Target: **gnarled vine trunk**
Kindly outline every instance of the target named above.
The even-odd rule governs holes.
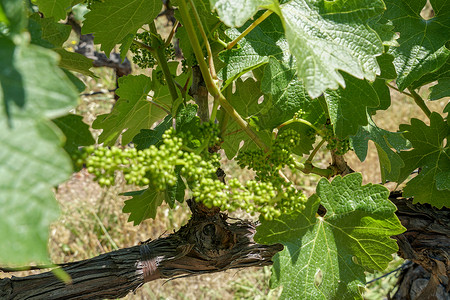
[[[99,299],[123,297],[130,292],[134,291],[146,282],[162,278],[173,278],[225,271],[229,269],[256,266],[270,265],[274,254],[283,249],[282,244],[264,245],[254,243],[255,224],[249,221],[237,220],[233,222],[228,222],[228,217],[217,209],[209,209],[194,201],[189,201],[192,214],[190,221],[178,231],[170,235],[129,248],[122,249],[101,255],[90,259],[62,265],[62,268],[72,277],[72,283],[66,285],[51,272],[19,278],[15,277],[0,280],[0,299]]]
[[[395,192],[391,194],[391,199],[398,209],[396,213],[401,222],[407,229],[405,233],[394,237],[397,241],[400,256],[414,262],[412,267],[405,269],[399,277],[398,285],[398,289],[392,299],[412,300],[417,299],[423,300],[428,299],[446,300],[450,299],[449,293],[450,289],[449,278],[450,280],[450,209],[446,208],[439,209],[435,208],[430,205],[412,204],[412,200],[401,197],[401,193]]]

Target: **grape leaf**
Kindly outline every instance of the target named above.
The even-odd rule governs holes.
[[[80,146],[84,146],[93,145],[95,142],[89,129],[88,125],[82,121],[83,117],[78,115],[68,114],[70,115],[63,116],[53,120],[53,121],[61,130],[64,134],[66,138],[64,148],[70,155],[76,152]]]
[[[66,11],[67,13],[70,9],[72,5],[72,0],[37,0],[35,1],[38,6],[40,11],[44,14],[45,17],[53,17],[57,20],[64,19],[66,16]]]
[[[4,242],[0,244],[0,262],[4,263],[23,264],[31,261],[40,262],[48,261],[47,247],[48,237],[48,228],[52,222],[56,220],[59,211],[57,202],[52,191],[52,187],[69,178],[72,171],[70,160],[60,146],[63,136],[55,130],[55,126],[46,121],[37,121],[29,119],[16,119],[12,128],[8,126],[6,119],[2,118],[0,122],[0,128],[2,132],[0,136],[0,158],[2,162],[0,166],[0,207],[0,237]]]
[[[120,97],[110,114],[99,115],[91,127],[97,129],[104,129],[97,141],[109,146],[113,145],[122,133],[122,144],[127,144],[131,142],[134,136],[138,134],[141,129],[150,129],[155,122],[164,117],[167,113],[159,107],[153,104],[147,100],[147,96],[154,84],[150,78],[144,75],[130,75],[119,78],[119,87],[116,93]],[[153,97],[154,101],[159,103],[165,101],[171,101],[171,98],[165,98],[161,101],[157,101],[157,97]]]
[[[346,138],[347,136],[356,134],[359,126],[364,126],[368,124],[367,113],[366,115],[367,108],[380,106],[380,100],[377,93],[371,84],[364,80],[359,80],[346,74],[342,74],[347,84],[346,88],[340,88],[337,90],[328,90],[323,94],[326,101],[331,122],[333,123],[335,134],[340,138]]]
[[[369,19],[382,13],[385,8],[383,1],[379,0],[353,1],[346,1],[342,0],[332,1],[292,0],[280,5],[282,18],[284,22],[286,38],[289,44],[289,48],[297,63],[298,77],[302,79],[309,94],[314,98],[318,97],[327,89],[336,89],[340,86],[346,87],[344,78],[338,70],[342,70],[355,77],[372,81],[381,73],[375,57],[383,53],[383,46],[380,38],[368,24]]]
[[[68,178],[72,171],[72,165],[70,159],[61,147],[63,137],[58,128],[45,119],[67,114],[68,110],[77,104],[77,93],[73,85],[63,72],[57,66],[57,55],[50,50],[33,45],[16,44],[3,36],[0,40],[0,87],[0,104],[3,108],[0,113],[0,144],[0,158],[2,162],[0,166],[0,207],[0,238],[7,243],[0,244],[0,262],[23,264],[32,261],[39,262],[48,261],[47,249],[48,227],[57,217],[58,207],[51,189]]]
[[[95,1],[91,6],[91,11],[85,15],[84,25],[82,29],[83,34],[93,33],[95,36],[95,42],[101,44],[101,48],[108,56],[116,44],[120,43],[129,33],[134,34],[143,25],[153,20],[161,10],[163,4],[159,1],[135,0],[110,0],[105,2]]]
[[[176,120],[176,125],[177,133],[182,132],[186,132],[191,131],[191,133],[194,133],[196,129],[197,130],[200,123],[200,118],[197,116],[198,106],[197,104],[188,103],[185,107],[180,108],[177,113]]]
[[[137,150],[142,150],[148,148],[152,145],[158,146],[162,141],[162,136],[166,130],[172,127],[173,120],[171,115],[167,115],[162,122],[157,125],[154,129],[143,129],[133,138],[132,142],[134,143]]]
[[[80,73],[87,76],[96,77],[94,73],[89,70],[93,65],[92,60],[79,53],[71,52],[65,50],[60,48],[53,50],[60,55],[60,59],[59,66],[66,69]]]
[[[409,86],[415,81],[425,74],[433,72],[442,66],[450,55],[450,50],[446,48],[445,43],[450,39],[448,33],[450,30],[450,1],[446,0],[431,0],[430,2],[433,7],[435,15],[431,20],[425,20],[419,15],[427,1],[425,0],[407,1],[385,0],[387,9],[384,15],[385,18],[392,20],[396,31],[400,31],[400,38],[398,39],[399,47],[393,47],[388,51],[395,57],[394,63],[398,77],[396,81],[399,89],[402,90]]]
[[[439,79],[437,84],[431,87],[430,90],[429,100],[436,100],[440,99],[444,97],[450,97],[450,77],[445,77],[440,79]]]
[[[450,172],[450,147],[448,143],[450,134],[450,127],[437,112],[433,112],[430,117],[430,127],[420,120],[412,118],[410,125],[400,124],[400,131],[405,131],[404,135],[412,144],[414,148],[410,151],[401,151],[400,156],[403,160],[406,166],[401,169],[400,175],[397,181],[399,183],[403,182],[414,169],[421,168],[419,174],[408,182],[404,189],[404,197],[414,197],[414,202],[427,203],[440,208],[444,206],[450,207],[450,190],[443,188],[442,180],[444,175],[438,174]]]
[[[268,0],[248,0],[243,3],[241,0],[210,0],[211,9],[212,8],[216,10],[220,18],[227,26],[232,27],[240,27],[250,18],[256,13],[259,7],[263,7],[267,8],[272,6],[274,3],[274,1]]]
[[[264,108],[265,104],[258,104],[258,101],[262,95],[259,89],[259,83],[252,78],[248,78],[244,81],[240,80],[236,80],[236,92],[232,95],[230,86],[226,91],[226,97],[229,102],[242,117],[248,121],[251,121],[251,117],[255,115]],[[219,122],[219,126],[224,126],[222,136],[223,142],[221,146],[224,150],[226,155],[229,159],[233,158],[241,147],[246,150],[258,147],[234,120],[229,117],[221,108],[217,114]],[[252,128],[259,137],[270,145],[271,135],[269,131],[256,131],[255,127]]]
[[[368,145],[368,141],[371,140],[375,143],[378,154],[380,166],[382,181],[389,180],[395,181],[400,174],[400,170],[404,165],[403,161],[398,154],[401,150],[405,150],[411,147],[410,143],[403,136],[401,132],[390,132],[380,128],[375,124],[370,117],[368,125],[360,127],[356,135],[350,137],[350,141],[353,148],[360,161],[363,162],[367,155]]]
[[[288,214],[271,221],[262,221],[254,238],[260,243],[281,243],[285,245],[285,249],[274,257],[274,263],[270,287],[283,286],[282,299],[362,299],[359,290],[365,285],[365,269],[383,270],[392,259],[391,254],[399,250],[396,242],[390,236],[402,233],[404,229],[394,213],[397,208],[388,200],[389,192],[384,186],[370,184],[361,186],[363,176],[359,173],[353,173],[343,177],[336,177],[331,183],[322,177],[317,187],[316,194],[308,199],[305,211]],[[323,217],[316,215],[319,203],[326,207],[327,213]]]
[[[125,213],[130,213],[128,220],[128,222],[134,221],[134,225],[140,224],[143,220],[156,217],[157,208],[161,205],[164,199],[164,192],[160,192],[150,186],[149,188],[139,191],[129,192],[122,194],[125,196],[132,196],[132,199],[125,201],[125,205],[122,211]]]

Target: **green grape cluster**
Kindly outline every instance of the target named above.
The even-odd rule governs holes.
[[[218,124],[211,122],[204,122],[198,126],[194,132],[190,131],[185,131],[178,134],[181,137],[186,141],[189,146],[193,146],[196,148],[200,148],[201,150],[209,148],[214,146],[220,144],[221,140],[219,136],[220,134],[220,130]]]
[[[127,148],[123,149],[116,147],[107,148],[105,147],[99,147],[95,149],[91,147],[86,148],[76,159],[78,164],[85,164],[88,172],[93,173],[101,186],[108,186],[114,184],[115,173],[118,171],[122,172],[127,183],[142,186],[150,184],[155,188],[159,190],[163,190],[170,186],[175,186],[177,179],[176,166],[182,166],[180,174],[190,181],[196,181],[205,176],[214,177],[219,159],[217,155],[209,155],[208,159],[192,152],[182,151],[183,141],[181,138],[176,136],[173,129],[169,129],[163,135],[163,143],[158,147],[153,145],[146,149],[140,150],[133,148]]]
[[[263,181],[282,181],[278,174],[278,171],[287,165],[292,169],[295,168],[292,153],[293,149],[300,143],[300,135],[295,130],[289,129],[281,132],[273,143],[271,151],[267,153],[260,149],[244,151],[240,151],[237,158],[238,164],[241,168],[247,167],[254,170],[256,173],[256,179]]]
[[[337,155],[343,155],[348,152],[351,148],[349,138],[341,139],[335,136],[332,124],[326,124],[323,129],[321,133],[322,133],[322,137],[327,141],[327,146],[325,147],[329,150],[335,150]]]
[[[289,211],[296,210],[294,211],[303,210],[305,206],[306,198],[303,193],[279,176],[279,170],[286,166],[291,168],[295,168],[295,163],[292,153],[293,149],[298,146],[300,139],[300,135],[295,130],[289,129],[279,133],[272,146],[272,150],[266,153],[260,149],[241,151],[237,158],[238,164],[242,167],[248,167],[256,172],[256,181],[248,181],[245,186],[236,181],[229,181],[230,202],[221,202],[220,207],[224,209],[231,209],[239,208],[244,209],[252,213],[257,212],[261,214],[265,219],[271,219]],[[221,201],[216,198],[216,202]]]
[[[122,172],[127,183],[137,185],[150,185],[154,188],[161,191],[175,185],[180,175],[184,179],[196,200],[200,201],[209,207],[217,206],[223,210],[234,211],[238,209],[242,209],[252,214],[258,213],[266,219],[272,219],[291,210],[302,210],[306,201],[305,196],[299,191],[282,180],[276,171],[280,166],[284,166],[291,161],[290,151],[297,143],[298,136],[291,132],[280,134],[274,144],[273,150],[270,155],[258,152],[266,161],[270,161],[272,168],[260,170],[260,176],[267,175],[263,180],[251,180],[242,185],[237,179],[232,179],[226,184],[217,179],[216,171],[220,165],[220,155],[216,153],[209,153],[205,147],[191,148],[185,146],[189,144],[185,137],[190,135],[185,132],[177,135],[174,129],[170,128],[162,136],[163,140],[159,147],[153,145],[146,149],[138,150],[134,148],[104,147],[88,147],[75,158],[78,165],[85,165],[90,173],[94,174],[100,185],[104,186],[113,185],[116,172]],[[198,127],[199,135],[195,137],[200,140],[201,144],[209,146],[217,142],[218,126],[213,123],[204,123]],[[261,162],[259,155],[253,162],[253,166],[261,168],[268,163]]]
[[[252,214],[259,213],[264,219],[269,220],[278,217],[283,213],[294,211],[303,210],[307,199],[304,195],[292,186],[285,187],[275,186],[270,182],[264,182],[253,180],[247,181],[244,185],[234,178],[229,181],[227,185],[216,179],[205,178],[199,182],[197,186],[193,188],[193,194],[198,201],[202,201],[208,207],[216,206],[223,210],[234,211],[238,209],[244,210]]]
[[[142,48],[134,43],[130,45],[130,50],[133,54],[133,62],[143,69],[148,68],[153,68],[157,63],[156,59],[149,50]],[[144,32],[136,34],[136,39],[147,45],[151,45],[151,34],[145,30]],[[175,59],[175,52],[172,46],[164,48],[165,55],[167,60],[171,60]]]

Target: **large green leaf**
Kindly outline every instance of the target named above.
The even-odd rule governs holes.
[[[157,209],[162,203],[164,199],[164,192],[160,192],[150,186],[148,189],[132,192],[124,193],[125,196],[132,196],[132,199],[125,201],[125,205],[123,208],[123,213],[130,213],[128,220],[129,222],[133,221],[134,225],[138,225],[144,220],[150,218],[154,219],[156,215]]]
[[[341,138],[356,134],[359,126],[364,126],[368,124],[367,113],[366,114],[368,108],[377,108],[380,104],[380,100],[376,91],[370,83],[364,80],[359,80],[351,76],[345,74],[343,77],[347,84],[346,88],[340,88],[336,90],[327,90],[324,95],[327,105],[330,118],[336,135]]]
[[[1,144],[0,151],[0,206],[0,238],[5,242],[0,245],[0,262],[23,264],[32,261],[48,261],[47,249],[48,227],[56,218],[58,209],[52,190],[54,186],[67,179],[72,171],[72,165],[69,158],[62,148],[63,137],[57,127],[45,119],[67,114],[68,110],[77,104],[77,92],[71,82],[57,65],[57,55],[50,50],[33,45],[20,44],[16,45],[6,38],[0,38],[0,63],[2,67],[0,71],[0,101],[2,108],[0,115]]]
[[[369,118],[369,124],[365,126],[360,127],[356,135],[350,137],[351,144],[360,161],[364,161],[367,155],[368,145],[368,141],[371,140],[375,143],[379,159],[382,182],[386,180],[396,180],[400,174],[400,170],[404,165],[403,161],[398,154],[401,150],[405,150],[410,148],[410,143],[403,136],[401,132],[390,132],[380,128]]]
[[[122,144],[127,144],[131,142],[134,136],[138,134],[141,129],[150,129],[155,122],[164,117],[167,113],[159,107],[153,104],[147,100],[147,96],[154,85],[149,77],[142,75],[134,76],[133,74],[119,78],[119,88],[116,93],[120,97],[110,114],[99,115],[91,127],[98,129],[104,129],[97,141],[106,145],[114,145],[119,136],[122,134]],[[160,101],[154,95],[153,101],[170,105],[170,102],[163,103],[165,101],[171,101],[170,97],[165,97]]]
[[[319,96],[327,89],[337,89],[340,85],[345,88],[346,84],[340,70],[344,71],[355,77],[372,81],[381,73],[375,57],[383,53],[383,46],[380,38],[372,28],[367,24],[369,19],[382,13],[385,8],[383,1],[379,0],[349,1],[342,0],[330,1],[302,0],[291,0],[281,5],[281,14],[285,28],[286,37],[291,52],[297,60],[298,75],[303,81],[309,94],[314,98]]]
[[[44,14],[45,17],[53,17],[57,20],[66,18],[66,14],[71,8],[72,4],[72,0],[37,0],[35,1],[38,6],[40,11]]]
[[[394,213],[397,208],[388,200],[389,192],[384,186],[370,184],[362,186],[362,177],[360,173],[354,173],[343,177],[336,177],[331,183],[322,178],[317,187],[317,193],[308,199],[305,211],[284,215],[271,221],[263,221],[257,230],[256,241],[264,243],[281,243],[285,245],[285,249],[274,257],[274,264],[270,287],[283,286],[282,299],[362,299],[359,291],[366,284],[364,271],[368,269],[383,270],[392,259],[392,254],[398,250],[397,244],[390,236],[402,233],[404,230]],[[323,217],[317,215],[317,210],[320,203],[328,210]]]
[[[400,130],[405,131],[404,135],[412,144],[414,148],[410,151],[401,151],[400,156],[406,165],[401,170],[398,182],[400,183],[404,181],[412,171],[417,168],[421,168],[419,174],[407,183],[403,193],[405,197],[414,197],[414,202],[424,203],[428,203],[442,209],[443,206],[450,207],[450,191],[442,181],[447,175],[450,170],[450,148],[449,143],[450,131],[450,127],[437,112],[432,112],[430,119],[430,126],[417,119],[411,119],[411,125],[400,124]]]
[[[58,217],[58,205],[51,190],[54,186],[69,178],[72,171],[72,166],[70,160],[61,147],[63,137],[49,122],[37,121],[26,119],[14,120],[14,127],[9,127],[4,117],[0,122],[1,133],[0,138],[0,158],[1,162],[0,167],[0,218],[0,238],[4,242],[0,244],[0,262],[4,263],[23,264],[31,261],[40,262],[48,261],[47,247],[49,226]]]
[[[161,10],[163,4],[159,1],[137,0],[110,0],[104,2],[100,1],[96,1],[91,5],[91,10],[85,17],[84,25],[82,29],[83,34],[93,33],[95,36],[95,42],[101,44],[101,48],[108,56],[116,44],[121,43],[124,38],[130,33],[134,34],[142,25],[153,21]]]
[[[395,57],[394,63],[397,73],[397,85],[401,91],[425,74],[435,71],[442,66],[450,55],[450,51],[445,45],[450,39],[448,32],[450,31],[450,0],[430,0],[435,14],[433,18],[429,20],[425,20],[419,15],[427,1],[423,0],[408,1],[386,0],[387,11],[384,15],[385,18],[392,20],[396,31],[400,32],[400,38],[398,39],[399,47],[391,47],[390,52]]]
[[[237,0],[210,0],[211,8],[216,10],[220,18],[227,26],[232,27],[240,27],[250,18],[256,13],[259,7],[270,7],[275,4],[273,0],[249,0],[245,1]]]

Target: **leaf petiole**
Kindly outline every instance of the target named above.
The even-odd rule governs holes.
[[[213,57],[210,45],[208,39],[208,38],[204,29],[198,13],[194,3],[193,4],[193,0],[189,0],[189,3],[192,9],[194,17],[196,21],[201,35],[204,41],[208,57],[209,67],[210,72],[213,79],[217,79],[217,77],[213,60]]]
[[[235,39],[229,43],[228,42],[227,49],[231,49],[232,48],[244,37],[250,32],[263,21],[272,14],[272,11],[268,10],[266,12],[257,19],[247,28]]]
[[[429,108],[427,106],[425,102],[421,96],[420,98],[420,95],[413,89],[408,88],[409,92],[410,92],[412,97],[414,101],[425,114],[429,119],[431,115],[431,112]]]
[[[318,128],[308,121],[300,118],[293,118],[283,123],[277,127],[278,130],[285,126],[286,126],[293,123],[301,123],[307,125],[313,129],[319,134],[321,134],[321,132]]]
[[[161,67],[163,74],[168,86],[169,91],[171,95],[173,104],[177,100],[179,96],[174,81],[170,72],[164,52],[164,44],[161,39],[156,29],[155,23],[153,21],[149,23],[149,27],[151,35],[152,41],[152,45],[155,49],[154,54],[159,66]]]
[[[322,139],[316,146],[313,150],[309,156],[306,161],[306,163],[311,163],[314,157],[317,153],[320,148],[322,147],[326,140],[322,138]]]

